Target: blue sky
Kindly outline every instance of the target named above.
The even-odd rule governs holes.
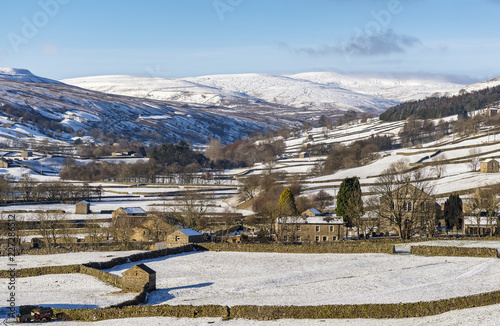
[[[494,0],[263,0],[38,0],[0,0],[2,16],[0,20],[0,66],[25,68],[40,76],[57,79],[98,75],[123,74],[162,77],[186,77],[213,74],[240,73],[264,73],[283,74],[316,71],[439,74],[462,77],[471,81],[500,77],[500,14],[500,1]]]

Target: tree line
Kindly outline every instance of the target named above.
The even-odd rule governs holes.
[[[68,183],[63,181],[39,182],[29,174],[25,174],[16,182],[13,178],[8,175],[0,175],[0,203],[5,204],[15,202],[42,202],[47,201],[51,202],[70,201],[75,201],[93,198],[101,199],[102,191],[101,186],[93,187],[86,183],[81,185]]]
[[[415,101],[411,101],[400,104],[390,108],[380,115],[380,119],[384,121],[395,121],[407,119],[411,116],[421,119],[435,119],[454,115],[458,115],[463,117],[467,117],[467,113],[482,108],[486,107],[500,101],[500,86],[496,86],[469,93],[462,90],[459,95],[448,97],[433,97]]]

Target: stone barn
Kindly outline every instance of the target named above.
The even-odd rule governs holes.
[[[10,165],[8,161],[3,158],[0,158],[0,168],[9,168]]]
[[[499,163],[497,160],[491,159],[493,160],[482,162],[480,164],[480,172],[483,173],[498,173],[499,171]]]
[[[122,290],[125,292],[141,292],[146,284],[148,284],[147,291],[151,291],[156,290],[156,272],[144,264],[138,264],[123,272],[122,277]]]
[[[204,242],[204,235],[199,232],[193,229],[180,229],[167,236],[166,242],[167,246],[178,245],[184,245],[192,243],[199,243]]]
[[[140,207],[121,207],[112,212],[112,217],[113,223],[115,222],[117,217],[146,217],[147,213]]]
[[[75,210],[75,214],[89,214],[90,212],[90,204],[88,201],[82,200],[84,201],[77,202],[76,205]]]
[[[21,157],[24,158],[33,157],[33,155],[32,151],[22,151],[21,153]]]

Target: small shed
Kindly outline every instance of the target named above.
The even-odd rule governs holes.
[[[21,153],[21,157],[24,158],[32,157],[33,155],[32,151],[22,151]]]
[[[9,168],[9,164],[10,165],[8,161],[6,159],[2,158],[0,158],[0,168]]]
[[[75,214],[89,214],[90,212],[90,204],[88,201],[84,200],[76,203],[75,208]]]
[[[147,292],[152,291],[156,289],[156,272],[144,264],[139,264],[134,266],[122,273],[122,290],[125,292],[142,292],[143,288],[147,283]]]
[[[493,160],[482,162],[480,164],[480,172],[483,173],[498,173],[499,171],[499,163],[497,160],[491,159]]]
[[[199,232],[193,229],[180,229],[167,236],[167,240],[166,241],[167,245],[185,245],[191,243],[199,243],[204,242],[204,235]]]

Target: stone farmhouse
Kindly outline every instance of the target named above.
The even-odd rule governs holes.
[[[343,239],[345,232],[345,224],[342,217],[339,217],[334,214],[325,214],[313,208],[307,210],[300,216],[290,216],[277,218],[275,222],[275,230],[276,240],[280,242],[295,242],[299,243],[304,242],[330,242]]]
[[[166,247],[179,246],[184,245],[192,243],[199,243],[204,242],[205,238],[203,234],[193,229],[180,229],[168,235],[166,241]]]

